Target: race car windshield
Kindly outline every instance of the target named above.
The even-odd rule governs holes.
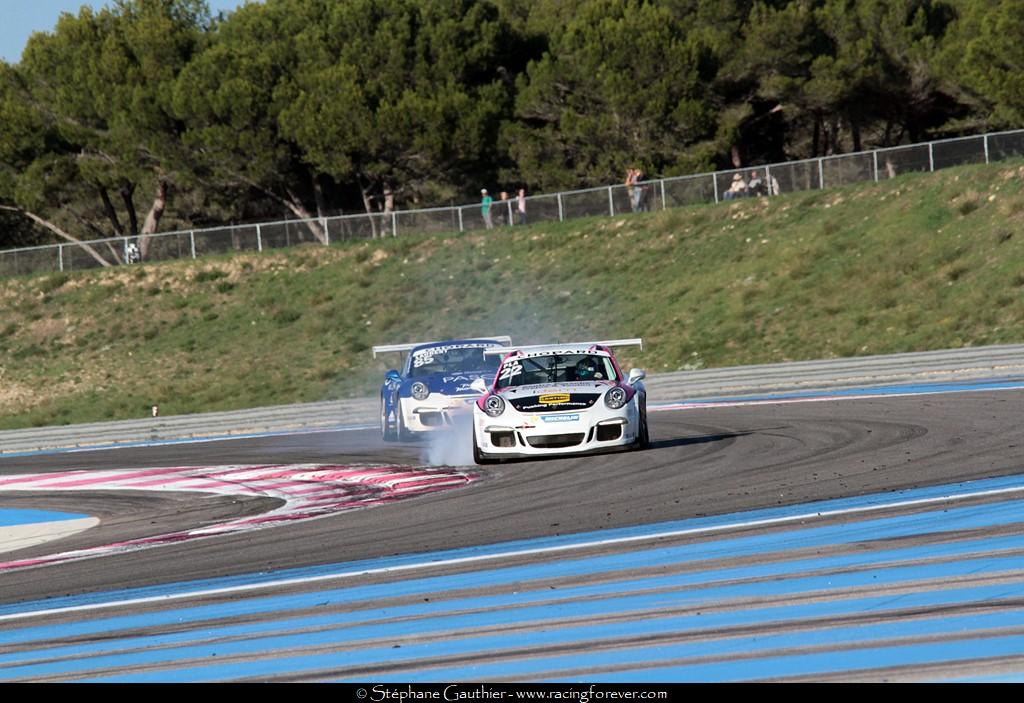
[[[495,356],[484,356],[483,352],[487,347],[479,346],[475,347],[439,347],[417,350],[410,359],[409,378],[422,378],[436,373],[471,372],[483,372],[492,373],[496,371],[501,358]]]
[[[502,367],[495,388],[500,389],[508,387],[566,382],[587,381],[618,380],[610,357],[592,354],[570,354],[560,355],[554,354],[527,358],[520,357],[507,360]]]

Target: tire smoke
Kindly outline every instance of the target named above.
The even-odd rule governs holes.
[[[435,467],[446,466],[471,466],[475,464],[472,454],[472,413],[455,416],[453,426],[448,430],[431,433],[425,445],[421,451],[421,461],[426,465]]]

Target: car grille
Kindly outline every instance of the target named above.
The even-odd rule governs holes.
[[[548,412],[570,410],[580,410],[590,408],[600,398],[600,394],[588,393],[574,393],[569,395],[568,400],[560,403],[541,403],[540,399],[545,396],[529,396],[510,400],[511,405],[519,412]],[[545,394],[549,396],[558,394]]]
[[[528,437],[527,440],[532,447],[537,448],[558,448],[574,446],[579,444],[583,441],[584,433],[573,433],[569,434],[547,435]]]

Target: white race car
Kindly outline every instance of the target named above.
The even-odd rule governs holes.
[[[507,350],[486,350],[485,355],[506,354],[490,388],[482,380],[474,382],[474,387],[482,393],[473,410],[473,459],[479,464],[510,458],[590,453],[629,448],[645,448],[649,443],[646,410],[645,372],[635,368],[625,379],[610,349],[614,346],[642,345],[641,339],[630,339],[523,347]]]
[[[485,350],[506,348],[512,341],[507,335],[497,337],[376,346],[372,349],[374,356],[391,353],[407,354],[400,372],[397,368],[387,371],[380,393],[381,423],[382,438],[386,441],[405,440],[418,435],[450,428],[456,416],[469,414],[479,393],[470,386],[473,381],[493,376],[498,365],[498,356],[484,356]]]

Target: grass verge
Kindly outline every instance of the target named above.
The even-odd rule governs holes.
[[[369,351],[372,344],[497,334],[532,343],[626,336],[644,336],[645,350],[623,350],[624,364],[660,371],[925,350],[1024,341],[1024,165],[1012,162],[908,175],[882,183],[627,216],[549,223],[448,236],[415,236],[76,273],[0,280],[0,427],[9,428],[144,417],[154,403],[167,415],[361,396],[375,393],[388,360],[374,362]]]

